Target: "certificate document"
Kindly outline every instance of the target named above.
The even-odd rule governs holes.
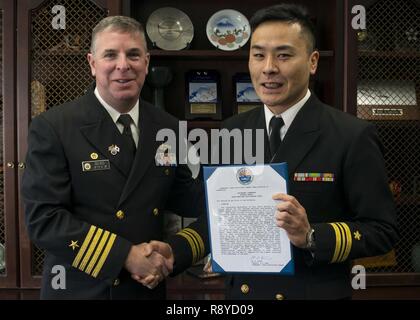
[[[247,166],[236,166],[204,167],[204,174],[206,191],[208,216],[212,258],[212,266],[213,272],[245,272],[294,274],[294,266],[291,251],[291,244],[284,230],[276,226],[275,221],[276,201],[272,199],[274,193],[287,193],[287,163]]]

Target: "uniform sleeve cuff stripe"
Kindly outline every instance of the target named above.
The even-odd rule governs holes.
[[[83,271],[88,263],[96,247],[103,232],[103,229],[99,228],[98,228],[93,239],[90,244],[88,249],[79,267],[80,270]]]
[[[346,223],[340,223],[340,225],[344,228],[346,236],[346,249],[343,256],[341,261],[343,261],[347,260],[348,257],[352,247],[352,238],[350,229]]]
[[[197,260],[200,255],[200,251],[199,244],[196,238],[191,233],[184,229],[182,232],[183,232],[183,234],[189,235],[190,238],[193,242],[197,252],[196,252],[197,254],[195,258],[195,260],[196,258]]]
[[[342,239],[341,244],[340,252],[338,256],[337,262],[341,262],[345,252],[347,244],[347,241],[345,231],[343,227],[342,227],[340,223],[335,223],[340,232],[341,238]]]
[[[192,259],[193,263],[194,263],[197,257],[197,249],[195,245],[193,240],[192,240],[190,235],[184,232],[184,230],[182,230],[182,231],[178,233],[178,235],[184,237],[188,242],[190,246],[192,253]]]
[[[333,257],[331,261],[332,263],[337,262],[338,257],[341,245],[341,238],[340,233],[337,226],[333,223],[330,223],[330,224],[334,230],[336,239],[336,244],[334,253]]]
[[[116,238],[116,235],[112,233],[106,246],[102,254],[98,263],[93,272],[92,276],[96,278],[101,270],[112,248]]]
[[[97,248],[95,251],[95,253],[90,261],[90,262],[85,271],[86,273],[90,274],[93,268],[99,257],[99,256],[103,249],[107,241],[110,234],[110,232],[109,231],[105,231]]]
[[[89,244],[96,229],[96,228],[97,227],[92,225],[89,230],[81,247],[72,264],[73,267],[77,268],[81,259],[83,256]]]
[[[198,251],[198,260],[202,258],[204,255],[204,244],[202,239],[200,235],[194,230],[190,228],[185,228],[184,231],[190,234],[195,240],[197,244],[199,250]]]

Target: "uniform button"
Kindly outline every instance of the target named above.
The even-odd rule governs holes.
[[[275,297],[276,299],[277,300],[284,300],[285,298],[283,294],[279,293],[278,294],[277,293]]]
[[[170,173],[170,171],[167,167],[164,171],[165,175],[167,175],[167,177]]]
[[[246,284],[242,284],[241,287],[241,291],[243,294],[247,294],[249,291],[249,286]]]
[[[153,215],[156,216],[160,213],[159,212],[158,208],[154,208],[153,211]]]
[[[113,285],[114,286],[118,286],[120,284],[120,280],[118,278],[114,280]]]
[[[116,217],[121,220],[124,219],[125,215],[125,214],[122,210],[118,210],[116,213]]]

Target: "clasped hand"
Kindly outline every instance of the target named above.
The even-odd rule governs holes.
[[[166,243],[158,241],[150,241],[152,242],[133,245],[131,248],[125,263],[125,267],[131,274],[132,278],[150,289],[154,288],[170,274],[173,270],[174,258],[171,247]]]

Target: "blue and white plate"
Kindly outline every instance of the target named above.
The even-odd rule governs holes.
[[[210,42],[219,49],[229,51],[237,50],[245,45],[249,39],[250,35],[250,26],[247,18],[241,13],[235,10],[229,9],[225,9],[217,12],[211,16],[207,23],[206,30],[207,36]]]

